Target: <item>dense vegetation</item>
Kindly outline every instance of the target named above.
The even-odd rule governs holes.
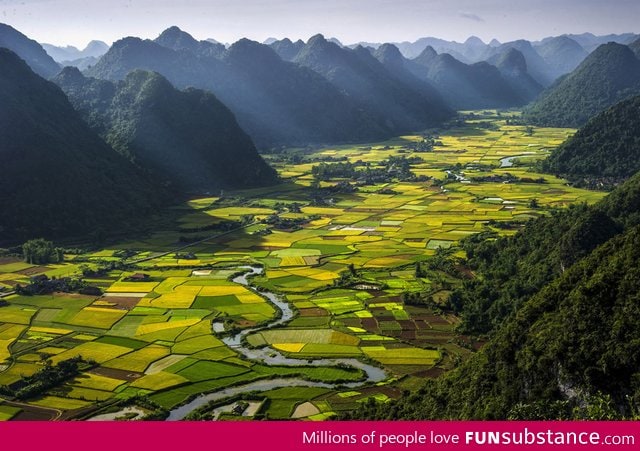
[[[41,235],[46,238],[83,235],[90,231],[99,232],[117,224],[119,228],[125,229],[135,223],[142,215],[155,211],[163,195],[125,159],[108,146],[87,126],[58,87],[33,73],[21,59],[9,50],[0,49],[0,143],[0,153],[3,163],[0,181],[0,228],[3,240],[14,242]]]
[[[17,399],[22,400],[36,396],[45,392],[50,389],[59,385],[63,382],[76,376],[79,372],[80,365],[84,363],[81,357],[77,357],[59,362],[57,365],[53,365],[49,362],[40,370],[33,375],[23,377],[20,382],[15,384],[18,388],[15,390],[6,386],[0,387],[0,392],[13,396]]]
[[[456,370],[437,380],[428,382],[420,391],[390,405],[380,406],[371,402],[352,417],[405,419],[462,418],[485,419],[510,418],[612,418],[634,415],[640,402],[639,372],[640,340],[640,307],[638,295],[640,288],[640,175],[636,175],[605,199],[592,207],[576,207],[536,221],[513,237],[489,241],[475,238],[465,243],[471,265],[482,277],[469,282],[452,296],[453,307],[461,311],[465,329],[478,332],[491,332],[492,338],[483,350]]]
[[[170,185],[183,192],[213,192],[221,188],[235,188],[257,186],[273,183],[276,179],[275,171],[262,160],[251,140],[238,125],[232,113],[213,95],[207,92],[191,88],[184,91],[178,91],[163,77],[156,73],[137,71],[129,73],[124,80],[116,83],[83,77],[76,68],[65,68],[55,79],[87,121],[116,150],[129,158],[142,169],[150,173],[158,183]]]
[[[25,263],[42,265],[49,263],[57,263],[64,260],[64,256],[63,249],[59,248],[56,248],[52,242],[41,238],[28,241],[22,245],[22,249]]]
[[[626,179],[640,170],[640,95],[622,102],[593,118],[574,136],[553,152],[550,157],[541,163],[541,168],[545,171],[560,175],[582,185],[593,186],[609,186]]]
[[[528,121],[540,126],[577,127],[584,125],[590,118],[609,107],[629,97],[640,94],[640,61],[629,47],[611,42],[599,47],[584,60],[574,71],[558,80],[540,96],[538,100],[528,109],[525,116]]]

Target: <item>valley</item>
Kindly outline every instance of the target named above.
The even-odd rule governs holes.
[[[519,111],[465,111],[441,129],[374,143],[284,149],[263,156],[277,171],[281,181],[271,186],[244,190],[225,190],[172,207],[166,215],[176,221],[149,222],[153,233],[89,251],[66,253],[63,262],[37,265],[12,257],[0,257],[1,314],[0,347],[0,419],[84,419],[99,415],[162,418],[206,392],[213,403],[179,411],[186,417],[236,419],[245,416],[274,419],[304,418],[322,420],[372,401],[385,403],[456,367],[483,346],[486,337],[463,334],[448,302],[451,291],[476,275],[461,260],[466,256],[459,241],[479,233],[491,237],[514,235],[528,221],[574,204],[598,202],[606,193],[575,188],[555,176],[533,172],[532,167],[576,132],[572,129],[535,127],[523,124]],[[81,278],[100,292],[23,295],[12,291],[44,276]],[[76,368],[47,386],[36,377],[80,355]],[[237,277],[249,267],[262,268],[242,284]],[[372,378],[366,368],[378,369],[385,376]]]

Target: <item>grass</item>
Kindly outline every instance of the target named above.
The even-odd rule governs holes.
[[[264,331],[259,334],[264,342],[278,344],[281,346],[288,343],[294,344],[296,347],[300,344],[314,343],[323,344],[356,345],[360,342],[356,337],[330,329],[280,329]],[[254,342],[260,339],[253,339]],[[249,338],[250,342],[253,340]]]
[[[64,398],[56,396],[45,396],[29,402],[36,406],[46,407],[54,409],[65,410],[73,410],[83,408],[88,406],[91,404],[89,401],[85,401],[76,399]]]
[[[67,319],[64,323],[74,326],[84,326],[102,329],[109,329],[127,313],[125,311],[105,308],[93,307],[86,307],[71,318]]]
[[[211,335],[204,335],[202,336],[188,339],[175,344],[172,349],[172,353],[177,354],[194,354],[200,351],[224,346],[222,342]]]
[[[190,382],[185,378],[176,374],[161,371],[157,373],[146,375],[138,379],[131,383],[131,387],[157,391],[184,384]]]
[[[382,346],[370,346],[366,347],[362,347],[362,351],[369,357],[382,363],[388,365],[425,365],[432,366],[440,357],[440,352],[433,350],[428,350],[417,348],[412,348],[388,349]]]
[[[22,411],[19,407],[15,407],[7,405],[0,405],[0,421],[6,421],[10,420],[19,413]]]
[[[107,367],[126,370],[128,371],[143,372],[154,362],[163,358],[170,354],[170,349],[166,347],[155,344],[151,344],[141,349],[132,352],[126,355],[107,362],[103,365]]]
[[[29,307],[25,307],[14,305],[9,305],[4,307],[0,307],[0,320],[5,323],[28,325],[32,317],[36,313],[36,309]]]
[[[103,343],[95,342],[88,342],[79,345],[74,348],[56,355],[51,358],[52,363],[56,364],[61,361],[69,359],[77,356],[81,356],[86,360],[92,359],[98,363],[103,363],[128,353],[132,351],[131,348]]]
[[[69,382],[69,385],[90,389],[113,391],[124,384],[125,382],[121,380],[99,375],[85,372],[75,378]]]
[[[240,375],[249,372],[247,368],[229,364],[222,362],[199,361],[178,372],[179,375],[193,382],[198,382],[206,380],[215,379]]]

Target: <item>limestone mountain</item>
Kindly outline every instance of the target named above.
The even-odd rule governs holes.
[[[310,38],[293,61],[298,64],[309,68],[323,76],[341,91],[379,117],[383,118],[394,134],[423,129],[437,124],[451,114],[435,91],[426,86],[422,89],[416,89],[417,85],[411,86],[389,72],[367,49],[360,47],[353,49],[344,48],[327,40],[321,34]]]
[[[589,54],[582,46],[572,39],[566,36],[560,36],[545,40],[534,47],[535,49],[550,67],[554,72],[554,76],[558,77],[574,70]]]
[[[97,40],[91,40],[83,50],[80,50],[73,46],[65,46],[63,47],[45,43],[41,44],[47,53],[49,55],[57,62],[62,64],[63,63],[69,61],[77,60],[85,58],[98,58],[108,51],[109,47],[105,42]]]
[[[521,52],[514,48],[509,48],[489,59],[488,62],[496,66],[502,75],[512,88],[525,102],[529,102],[536,98],[544,88],[528,73],[526,60]]]
[[[283,60],[288,61],[292,61],[297,55],[304,46],[305,44],[302,40],[298,40],[294,42],[287,38],[272,42],[270,45]]]
[[[611,42],[600,46],[585,59],[574,71],[560,79],[544,92],[526,113],[527,119],[538,125],[568,127],[578,127],[586,123],[588,119],[618,102],[640,93],[640,61],[628,46]]]
[[[391,134],[390,130],[381,119],[374,117],[342,93],[321,76],[308,69],[283,60],[268,46],[244,39],[237,42],[224,51],[222,55],[205,55],[183,48],[175,50],[152,41],[135,38],[126,38],[116,42],[94,67],[87,71],[88,76],[115,81],[123,79],[131,70],[140,69],[158,72],[165,77],[175,86],[181,89],[191,86],[211,91],[232,110],[241,126],[261,148],[284,145],[305,145],[310,143],[375,140]]]
[[[528,72],[538,83],[544,87],[548,86],[555,81],[559,74],[555,72],[552,68],[533,47],[530,41],[524,40],[517,40],[502,44],[496,48],[491,48],[488,52],[487,56],[485,60],[496,54],[500,54],[510,49],[516,49],[522,54],[526,62]]]
[[[628,45],[629,47],[640,60],[640,38]]]
[[[45,80],[33,72],[24,61],[8,49],[0,49],[0,143],[0,155],[3,162],[0,180],[0,227],[3,241],[18,242],[36,236],[51,238],[86,235],[89,231],[117,229],[122,230],[138,223],[140,218],[153,212],[166,198],[162,190],[153,184],[125,158],[110,147],[86,124],[72,106],[63,92],[53,83]]]
[[[84,77],[76,68],[65,68],[55,79],[87,121],[109,144],[160,183],[168,184],[181,192],[203,193],[215,192],[221,188],[245,188],[273,183],[276,179],[275,171],[267,165],[259,155],[251,139],[238,125],[233,114],[212,94],[192,87],[180,92],[163,77],[156,73],[138,70],[130,72],[123,81],[113,82]]]
[[[45,78],[49,78],[60,72],[60,67],[46,52],[39,43],[30,39],[19,31],[8,25],[0,23],[0,46],[8,49],[15,53],[29,65],[33,71]]]
[[[413,60],[414,65],[408,66],[417,77],[429,82],[437,89],[448,104],[455,109],[473,109],[509,107],[523,105],[527,101],[516,93],[509,83],[502,75],[497,68],[485,62],[468,65],[447,54],[437,54],[433,48],[427,47],[418,57]]]

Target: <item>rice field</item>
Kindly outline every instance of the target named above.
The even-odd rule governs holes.
[[[457,319],[436,306],[443,306],[452,288],[463,280],[429,264],[440,255],[465,256],[457,244],[466,237],[486,230],[510,235],[528,220],[574,203],[598,201],[605,193],[571,188],[561,179],[531,171],[531,165],[572,134],[574,130],[534,128],[529,135],[523,126],[506,125],[504,118],[491,111],[477,116],[493,125],[485,128],[474,121],[440,132],[432,152],[413,152],[411,145],[422,140],[421,134],[398,137],[387,142],[314,149],[292,149],[266,157],[285,180],[278,186],[228,193],[223,197],[195,198],[173,210],[180,215],[174,226],[128,242],[70,257],[69,263],[41,266],[26,264],[18,257],[0,258],[0,287],[8,294],[17,284],[26,285],[34,275],[62,277],[79,275],[80,263],[95,270],[104,262],[120,261],[120,251],[128,251],[130,269],[112,269],[86,280],[103,291],[101,296],[60,293],[34,296],[7,294],[0,310],[0,385],[19,386],[21,379],[45,367],[79,355],[89,364],[81,373],[26,404],[62,411],[71,418],[84,409],[145,394],[162,408],[170,409],[194,395],[271,377],[298,377],[327,382],[362,379],[362,373],[341,368],[267,366],[241,358],[237,351],[224,345],[218,334],[259,326],[277,318],[278,312],[263,296],[229,280],[241,265],[258,264],[265,268],[264,274],[253,279],[254,286],[281,294],[297,313],[292,322],[247,335],[247,344],[302,359],[359,357],[386,369],[390,380],[376,386],[356,389],[289,387],[262,393],[261,416],[274,419],[299,418],[322,420],[371,399],[386,402],[425,377],[437,377],[483,343],[455,333]],[[370,184],[351,182],[351,189],[315,193],[311,167],[336,158],[379,169],[389,157],[413,158],[410,169],[420,179],[409,181],[392,180]],[[251,216],[250,226],[223,234],[211,230],[224,221],[237,221]],[[426,293],[434,302],[428,306],[407,304],[405,293]],[[20,410],[0,401],[0,421],[20,417]],[[329,190],[345,179],[334,178],[319,184]],[[186,237],[198,243],[177,253]],[[516,157],[514,166],[501,166],[502,158]]]

